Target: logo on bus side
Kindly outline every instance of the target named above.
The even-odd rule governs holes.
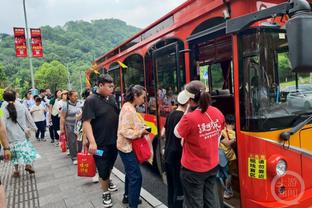
[[[305,187],[304,181],[302,177],[297,173],[292,171],[287,171],[285,175],[281,177],[276,175],[273,179],[271,183],[271,192],[275,200],[285,205],[294,205],[298,204],[304,193]]]

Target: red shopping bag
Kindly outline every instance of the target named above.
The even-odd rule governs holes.
[[[151,151],[150,146],[145,136],[141,136],[143,137],[132,140],[132,148],[134,152],[139,163],[142,163],[146,161],[150,158],[152,154]]]
[[[78,161],[77,168],[77,175],[81,177],[94,177],[96,173],[96,168],[94,159],[92,155],[88,153],[88,149],[86,148],[84,148],[83,152],[78,153],[77,156],[77,163]]]
[[[59,141],[59,145],[62,152],[66,152],[67,148],[66,137],[65,133],[62,133],[60,136]]]

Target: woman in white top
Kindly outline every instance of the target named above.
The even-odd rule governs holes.
[[[45,138],[46,121],[44,113],[46,112],[46,108],[45,108],[41,105],[41,101],[42,101],[40,97],[36,97],[35,102],[37,103],[31,108],[30,112],[32,115],[34,121],[37,127],[36,136],[36,138],[39,142],[41,138],[42,141],[46,141],[45,140],[44,136]],[[40,137],[39,139],[39,135],[40,133]]]

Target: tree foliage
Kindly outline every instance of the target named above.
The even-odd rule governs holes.
[[[80,74],[82,74],[82,86],[85,86],[85,79],[84,77],[85,71],[90,65],[91,61],[102,55],[134,34],[140,29],[128,25],[124,22],[117,19],[107,19],[103,20],[94,20],[90,22],[82,21],[72,21],[68,22],[63,26],[55,26],[57,27],[45,26],[41,27],[42,32],[43,48],[44,58],[32,58],[34,70],[36,74],[36,79],[42,75],[42,73],[36,73],[39,68],[48,68],[46,64],[51,65],[57,61],[64,66],[68,67],[70,74],[70,80],[74,89],[79,90],[81,85],[80,80]],[[13,36],[6,34],[0,34],[0,62],[3,66],[3,71],[8,82],[23,93],[29,88],[31,83],[30,76],[29,62],[27,58],[19,58],[15,57],[14,41]],[[42,78],[41,81],[35,80],[38,84],[37,88],[43,87],[45,81],[46,85],[50,85],[48,80],[43,81]]]
[[[68,78],[68,72],[66,68],[63,64],[58,61],[55,60],[50,63],[45,62],[47,63],[42,64],[36,72],[35,75],[35,80],[37,88],[50,88],[53,92],[57,89],[65,89],[66,87],[67,82]]]

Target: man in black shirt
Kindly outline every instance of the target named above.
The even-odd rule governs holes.
[[[167,118],[164,126],[161,133],[163,139],[165,135],[166,142],[165,140],[165,165],[167,180],[168,195],[167,196],[168,204],[168,208],[182,208],[183,202],[183,192],[182,185],[180,179],[180,175],[182,151],[181,139],[177,138],[174,134],[174,130],[176,125],[177,125],[184,114],[189,98],[185,97],[183,93],[180,93],[177,98],[178,104],[178,108],[170,113]]]
[[[82,117],[83,121],[83,127],[89,142],[89,152],[94,155],[94,158],[99,175],[101,187],[103,191],[103,203],[104,207],[111,207],[112,205],[110,190],[117,189],[115,185],[111,184],[109,179],[111,171],[113,167],[118,154],[116,146],[119,111],[117,107],[116,102],[112,94],[114,87],[112,76],[105,74],[99,76],[97,83],[97,89],[96,93],[91,95],[85,100]],[[96,150],[103,150],[103,156],[95,155]]]

